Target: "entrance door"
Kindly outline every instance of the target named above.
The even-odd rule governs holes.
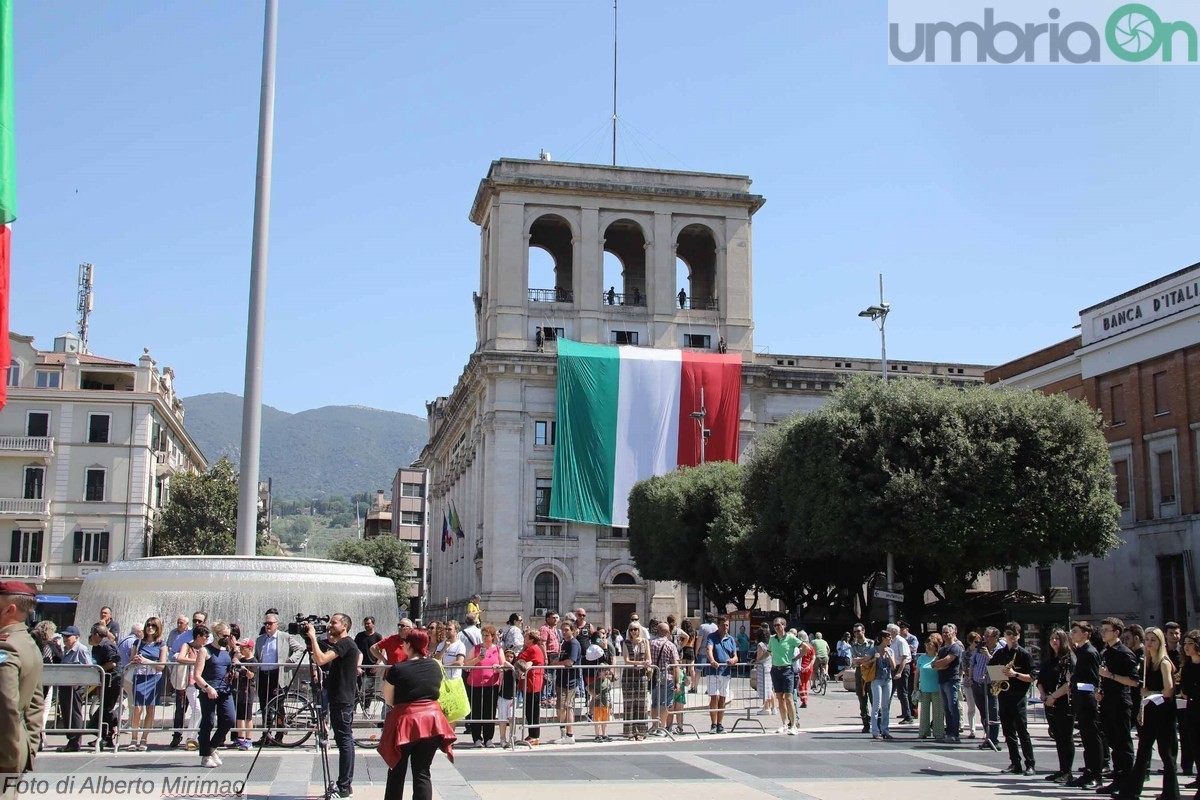
[[[615,629],[621,631],[623,635],[628,628],[631,616],[637,613],[637,603],[613,603],[611,607],[611,613],[610,618]]]

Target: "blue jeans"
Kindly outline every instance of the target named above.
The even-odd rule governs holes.
[[[205,691],[200,691],[199,698],[201,713],[199,727],[199,749],[201,757],[207,757],[223,743],[230,730],[235,725],[235,712],[233,695],[228,691],[218,691],[217,699],[210,699]],[[216,730],[213,734],[213,721],[214,711],[216,715]]]
[[[939,688],[941,694],[945,716],[945,732],[947,736],[958,737],[960,733],[961,719],[961,712],[959,704],[960,680],[956,679],[951,681],[940,683]]]
[[[354,714],[353,704],[341,703],[329,703],[330,722],[334,738],[339,754],[339,772],[336,784],[336,788],[343,791],[350,788],[353,778],[355,755],[355,747],[352,726]]]
[[[871,706],[871,732],[873,736],[880,736],[890,733],[890,710],[893,687],[893,683],[890,674],[886,677],[872,681],[870,686]]]

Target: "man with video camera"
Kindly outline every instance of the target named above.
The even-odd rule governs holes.
[[[301,634],[307,639],[313,663],[318,667],[329,667],[326,687],[328,697],[330,721],[339,754],[339,772],[335,787],[340,798],[350,797],[354,769],[355,751],[352,728],[358,668],[361,654],[350,633],[352,621],[346,614],[338,613],[329,618],[327,639],[318,642],[316,628],[310,623],[301,623]]]

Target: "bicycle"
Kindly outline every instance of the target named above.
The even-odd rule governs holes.
[[[382,675],[378,681],[372,682],[364,680],[356,691],[354,707],[355,708],[354,735],[353,740],[356,746],[373,748],[377,747],[382,736],[386,714],[381,685]]]
[[[823,695],[827,694],[828,684],[828,677],[825,669],[822,665],[818,665],[814,672],[814,675],[811,690],[814,694]]]
[[[302,692],[297,690],[290,690],[276,696],[268,702],[265,713],[267,722],[266,736],[276,746],[291,748],[299,747],[310,739],[316,727],[319,715],[323,713],[319,706]]]

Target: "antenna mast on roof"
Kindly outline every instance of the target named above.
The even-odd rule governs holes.
[[[617,62],[617,6],[618,0],[614,0],[614,43],[613,66],[613,103],[612,126],[612,164],[615,168],[617,162]]]
[[[81,263],[79,267],[77,304],[78,320],[79,352],[83,354],[89,353],[88,344],[88,327],[94,299],[93,288],[94,269],[91,263]]]

